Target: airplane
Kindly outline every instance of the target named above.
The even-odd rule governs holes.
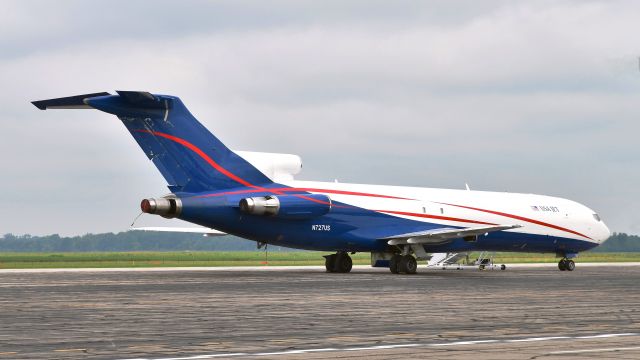
[[[202,226],[209,235],[230,234],[258,242],[291,248],[332,252],[325,256],[326,272],[347,273],[352,269],[352,255],[358,252],[370,252],[372,266],[388,267],[393,274],[414,274],[417,270],[417,260],[428,260],[433,253],[467,253],[473,251],[492,251],[554,253],[560,258],[558,270],[574,271],[577,253],[597,247],[610,236],[610,231],[597,213],[582,204],[562,198],[532,194],[446,189],[306,181],[294,180],[303,164],[297,155],[233,151],[226,146],[194,117],[178,97],[139,91],[116,91],[115,95],[105,92],[87,94],[32,102],[38,109],[96,109],[117,116],[168,183],[170,194],[141,200],[141,209],[144,213],[179,219]]]

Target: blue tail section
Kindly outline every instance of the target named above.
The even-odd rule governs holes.
[[[266,185],[273,182],[245,160],[234,153],[204,127],[187,109],[178,97],[152,94],[147,92],[117,91],[118,95],[110,95],[106,93],[87,94],[84,98],[79,96],[33,102],[39,109],[56,108],[79,108],[84,107],[93,108],[116,115],[124,124],[148,157],[154,163],[166,180],[172,192],[198,192],[248,186]]]

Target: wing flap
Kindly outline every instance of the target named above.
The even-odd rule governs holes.
[[[203,234],[203,236],[224,236],[229,234],[213,229],[209,228],[195,227],[191,228],[183,227],[138,227],[134,228],[130,228],[130,230],[141,231],[171,232],[188,233],[196,233]]]
[[[480,235],[492,232],[507,230],[521,227],[521,225],[494,225],[488,226],[462,228],[442,228],[423,231],[396,235],[384,238],[389,245],[414,244],[440,244],[448,242],[456,238],[461,238]]]

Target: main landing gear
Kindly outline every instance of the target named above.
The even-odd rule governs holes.
[[[559,270],[564,271],[571,271],[575,270],[575,263],[573,260],[564,258],[559,261],[558,266]]]
[[[325,255],[325,266],[327,272],[344,273],[349,273],[352,268],[352,260],[350,256],[345,252],[340,252],[330,255]]]
[[[390,271],[394,274],[402,273],[407,274],[415,274],[417,271],[417,262],[416,258],[412,255],[409,254],[405,255],[394,254],[389,263],[389,267]]]

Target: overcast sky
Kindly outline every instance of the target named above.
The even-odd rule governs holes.
[[[111,1],[103,3],[83,1],[19,1],[0,1],[0,171],[0,233],[69,235],[125,230],[138,213],[140,199],[167,193],[164,180],[115,117],[94,110],[38,111],[29,101],[98,91],[141,90],[180,96],[196,117],[233,149],[300,154],[305,165],[299,179],[432,187],[462,188],[468,182],[472,189],[537,193],[569,198],[597,210],[613,231],[640,234],[640,41],[640,1],[252,1]],[[156,220],[143,217],[138,225],[158,224]]]

